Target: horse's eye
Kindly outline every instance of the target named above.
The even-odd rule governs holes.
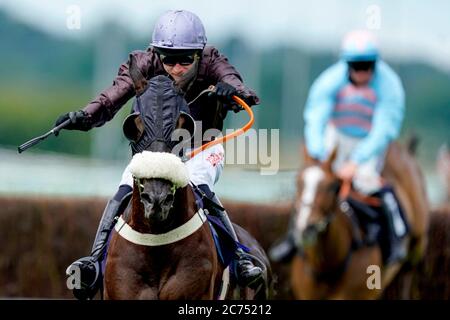
[[[141,193],[140,198],[141,196],[141,201],[145,201],[149,203],[151,202],[151,198],[150,198],[149,194],[145,193]]]
[[[329,192],[333,193],[334,194],[338,194],[341,186],[341,183],[338,181],[334,182],[329,186]]]
[[[173,194],[168,194],[165,199],[165,202],[168,203],[173,201],[174,199],[174,198]]]

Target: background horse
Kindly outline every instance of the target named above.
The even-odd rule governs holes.
[[[436,172],[441,181],[441,182],[444,187],[444,204],[450,205],[450,152],[448,144],[442,144],[438,151],[436,162]]]
[[[132,243],[116,232],[112,237],[108,253],[105,276],[105,288],[104,295],[106,299],[213,299],[219,297],[222,282],[222,278],[225,267],[221,264],[208,223],[203,219],[200,228],[188,236],[171,243],[162,245],[147,245]],[[154,178],[142,178],[135,182],[131,203],[125,214],[129,226],[134,230],[142,234],[161,235],[166,235],[176,228],[185,225],[199,214],[192,188],[188,185],[174,190],[174,183],[166,179]],[[238,235],[243,244],[256,251],[252,252],[265,264],[265,283],[256,291],[248,289],[239,292],[234,281],[230,281],[228,297],[249,299],[268,297],[270,270],[265,253],[256,241],[245,231],[241,228],[237,228]]]
[[[291,280],[293,293],[296,299],[374,299],[379,297],[401,267],[401,263],[395,263],[384,267],[380,245],[361,245],[361,239],[366,236],[360,226],[356,225],[346,206],[338,196],[342,183],[332,171],[332,164],[336,155],[336,149],[328,160],[321,164],[310,158],[304,149],[305,167],[299,173],[297,180],[297,193],[294,205],[295,213],[292,218],[297,232],[300,253],[293,258],[291,269]],[[426,243],[426,234],[428,223],[428,206],[424,189],[424,182],[419,168],[413,157],[413,147],[408,151],[398,144],[393,142],[388,152],[383,176],[394,186],[401,204],[407,214],[410,231],[405,240],[409,243],[409,255],[407,261],[411,263],[417,263],[423,254]],[[370,286],[370,275],[377,273],[377,266],[380,273],[380,286]]]
[[[160,138],[152,141],[144,152],[135,155],[129,167],[134,177],[134,184],[131,202],[116,226],[116,231],[112,236],[108,251],[104,282],[104,295],[106,299],[206,299],[210,300],[220,298],[262,299],[269,297],[271,274],[268,258],[261,247],[243,228],[235,228],[240,242],[249,248],[264,271],[264,282],[255,290],[238,288],[227,267],[222,264],[216,249],[211,229],[203,210],[197,206],[193,190],[189,182],[187,170],[179,158],[171,153],[171,144],[160,137],[171,137],[172,131],[181,128],[195,128],[192,118],[188,116],[179,116],[176,125],[163,122],[172,119],[170,105],[167,98],[172,93],[171,81],[167,86],[167,79],[162,79],[167,88],[161,88],[154,82],[156,94],[162,96],[147,98],[157,103],[164,101],[161,105],[145,106],[145,92],[150,88],[141,75],[137,74],[131,63],[130,72],[134,77],[136,91],[142,95],[138,103],[146,108],[140,111],[149,113],[149,108],[156,110],[154,114],[132,115],[124,125],[127,137],[133,141],[146,141],[146,134],[152,134]],[[154,128],[145,127],[147,122],[159,124]],[[169,132],[158,132],[158,128],[170,128]],[[156,118],[147,120],[147,116]]]

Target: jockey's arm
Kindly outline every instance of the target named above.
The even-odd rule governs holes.
[[[101,126],[106,122],[112,119],[114,116],[128,100],[135,96],[135,91],[133,82],[129,73],[129,67],[130,59],[120,66],[118,73],[111,86],[104,90],[82,110],[86,112],[92,117],[92,127],[97,127]],[[129,55],[135,55],[138,66],[142,74],[146,77],[151,68],[152,52],[134,51]]]
[[[375,88],[378,97],[378,101],[376,105],[372,122],[372,128],[368,135],[358,144],[351,156],[351,160],[356,163],[360,164],[368,160],[374,156],[381,154],[387,148],[389,144],[399,136],[403,122],[405,109],[404,92],[400,78],[385,64],[381,62],[378,79],[376,79]]]
[[[324,137],[327,124],[329,122],[335,103],[337,91],[346,78],[345,64],[341,63],[337,63],[326,70],[315,80],[310,90],[303,113],[305,126],[304,127],[304,137],[308,154],[312,157],[321,161],[325,160],[326,154]]]

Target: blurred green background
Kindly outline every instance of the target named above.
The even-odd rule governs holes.
[[[50,130],[59,114],[82,108],[103,89],[111,85],[121,63],[127,60],[129,51],[147,49],[156,18],[168,9],[186,9],[198,14],[205,26],[209,44],[217,47],[243,75],[246,84],[257,92],[262,103],[255,107],[255,129],[280,129],[279,170],[273,175],[261,175],[260,165],[226,165],[215,191],[224,202],[233,220],[248,228],[267,249],[285,230],[295,189],[295,176],[302,161],[300,153],[303,127],[303,109],[310,85],[319,74],[337,60],[341,40],[345,33],[356,28],[371,28],[380,39],[382,57],[400,74],[406,93],[406,115],[400,140],[405,141],[412,134],[418,135],[420,142],[418,150],[419,163],[425,174],[430,201],[435,208],[447,201],[445,176],[449,174],[449,157],[443,157],[438,172],[436,161],[438,151],[445,144],[450,144],[450,2],[446,0],[423,1],[417,0],[320,0],[316,1],[268,0],[188,1],[176,0],[0,0],[0,226],[0,243],[5,244],[0,251],[0,297],[72,297],[65,285],[64,270],[69,263],[89,250],[99,218],[107,199],[114,194],[131,153],[121,130],[122,121],[131,109],[131,101],[106,125],[88,132],[62,131],[58,137],[51,137],[21,154],[17,154],[17,146]],[[429,249],[421,271],[417,273],[422,293],[415,298],[449,298],[448,203],[444,214],[432,216]],[[239,128],[246,120],[246,114],[228,113],[225,129]],[[72,28],[77,21],[78,14],[80,26]],[[281,276],[279,285],[286,287]]]
[[[42,177],[56,175],[71,177],[80,175],[88,169],[95,173],[110,165],[112,174],[105,173],[109,178],[106,189],[80,188],[85,191],[72,189],[75,194],[99,193],[104,196],[111,193],[120,179],[121,170],[129,159],[130,152],[121,133],[122,120],[130,110],[130,101],[112,121],[103,127],[89,132],[64,132],[57,138],[51,137],[19,156],[14,154],[18,145],[51,129],[56,118],[62,113],[83,108],[98,92],[111,84],[120,64],[126,60],[129,51],[147,48],[155,19],[166,9],[180,7],[181,3],[174,1],[166,3],[156,1],[153,20],[140,24],[140,33],[124,26],[128,16],[106,10],[107,2],[96,1],[98,20],[95,27],[77,30],[78,36],[69,35],[71,30],[57,33],[54,26],[45,23],[46,16],[41,17],[42,25],[36,18],[30,1],[18,1],[22,9],[14,10],[15,3],[7,0],[3,10],[0,5],[0,149],[1,173],[4,177],[0,192],[71,192],[60,181],[56,188],[49,187]],[[296,30],[285,28],[280,33],[292,32],[291,37],[274,38],[272,33],[263,34],[270,23],[293,25],[302,30],[303,20],[283,19],[287,2],[281,2],[279,6],[262,1],[259,14],[255,8],[255,19],[248,15],[250,21],[261,17],[263,11],[273,7],[273,15],[268,21],[260,20],[261,32],[250,42],[248,32],[239,33],[239,28],[245,28],[246,20],[218,33],[220,16],[216,9],[208,17],[204,12],[206,5],[192,4],[190,9],[200,8],[200,17],[204,20],[210,43],[218,47],[241,72],[247,84],[258,92],[262,104],[254,109],[256,117],[255,128],[280,129],[280,172],[275,176],[280,183],[269,190],[253,188],[255,194],[242,194],[250,200],[289,198],[293,191],[293,176],[301,161],[299,155],[303,127],[302,112],[311,82],[325,69],[336,61],[341,35],[353,27],[364,27],[361,21],[370,2],[351,12],[352,4],[344,5],[347,17],[355,21],[353,25],[334,19],[340,23],[333,37],[333,21],[320,20],[322,13],[315,5],[313,12],[317,17],[304,22],[312,30],[327,30],[329,38],[318,39],[318,43],[333,39],[328,46],[312,46],[315,40],[303,41],[293,38]],[[390,53],[391,40],[383,57],[400,75],[406,92],[407,110],[402,133],[402,140],[414,132],[420,137],[419,158],[430,182],[433,201],[439,201],[441,187],[435,172],[435,161],[438,148],[449,140],[450,118],[450,69],[448,64],[439,69],[439,62],[414,58],[417,54],[415,47],[408,53],[407,45],[402,45],[403,58]],[[385,1],[377,1],[383,13],[383,34],[395,33],[395,22],[391,15],[394,10],[404,11],[408,7],[418,11],[424,4],[389,4]],[[230,173],[218,187],[228,197],[235,197],[233,184],[243,175]],[[30,168],[40,160],[45,163],[56,154],[65,155],[40,176]],[[27,188],[20,161],[28,161],[29,174],[42,184],[36,183],[34,188]],[[245,115],[228,114],[226,128],[236,128],[245,121]],[[249,184],[266,185],[267,181],[255,172],[244,177]],[[58,167],[67,165],[67,159],[78,159],[71,172],[58,171]],[[311,5],[299,3],[294,10],[311,9]],[[45,0],[41,6],[51,8],[57,4]],[[73,2],[83,10],[87,1]],[[422,35],[427,36],[434,29],[429,25]],[[126,8],[144,4],[139,1],[133,1]],[[99,184],[102,179],[98,178],[85,184]],[[403,29],[415,24],[409,20],[407,26],[403,19]],[[323,1],[324,6],[335,5],[333,1]],[[60,18],[67,18],[67,12],[60,11]],[[266,198],[269,192],[275,193],[278,197]],[[432,20],[424,11],[424,22]],[[265,45],[253,45],[263,38]],[[119,3],[112,3],[110,7],[118,7]],[[53,19],[49,9],[48,20]],[[433,12],[441,11],[437,5]],[[247,170],[256,169],[250,165]],[[231,1],[231,6],[239,2]]]

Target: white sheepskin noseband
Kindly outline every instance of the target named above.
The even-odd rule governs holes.
[[[139,179],[144,178],[159,178],[169,180],[177,187],[185,187],[189,181],[189,175],[186,167],[179,157],[171,153],[145,151],[135,154],[129,165],[129,168],[133,176]]]

